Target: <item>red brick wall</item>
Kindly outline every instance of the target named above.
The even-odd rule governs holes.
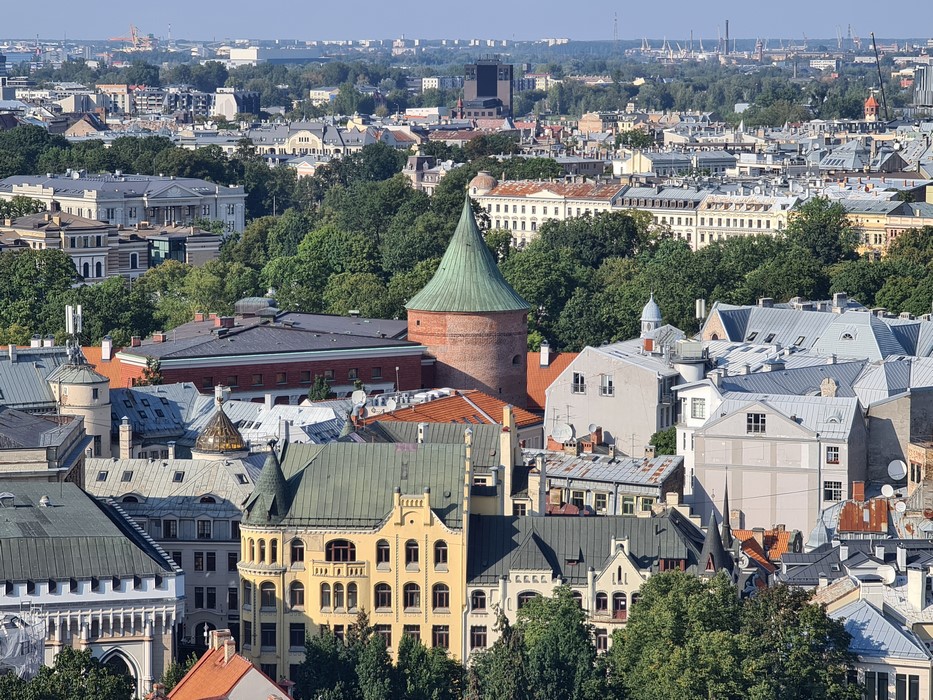
[[[462,389],[477,389],[519,407],[525,407],[527,400],[527,315],[523,312],[506,312],[482,314],[443,313],[409,310],[409,340],[425,345],[436,358],[435,373],[435,386]]]
[[[299,389],[305,393],[310,386],[310,382],[300,382],[301,371],[310,371],[312,382],[315,375],[324,375],[324,370],[334,370],[334,385],[352,385],[354,380],[348,379],[348,370],[356,367],[360,379],[366,387],[374,383],[385,383],[394,384],[396,380],[395,367],[399,367],[398,378],[400,390],[415,390],[423,388],[422,378],[421,355],[401,357],[363,358],[334,360],[291,362],[269,362],[229,367],[220,363],[211,367],[204,366],[193,368],[162,366],[163,383],[191,382],[203,393],[209,393],[213,390],[204,386],[205,377],[212,377],[212,385],[226,384],[230,375],[237,375],[238,386],[231,393],[235,398],[237,393],[262,391],[275,392]],[[132,379],[141,377],[144,368],[123,364],[127,385],[132,385]],[[253,374],[263,374],[263,384],[255,386],[251,383]],[[372,367],[381,367],[382,379],[372,379]],[[287,381],[283,384],[276,383],[276,374],[280,372],[285,372]]]

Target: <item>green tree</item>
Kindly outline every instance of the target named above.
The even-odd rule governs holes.
[[[372,273],[358,273],[345,272],[331,275],[323,292],[323,300],[327,313],[346,316],[351,310],[358,311],[363,316],[373,318],[383,318],[388,308],[388,297],[386,287],[380,277]]]
[[[33,199],[21,195],[17,195],[8,200],[0,200],[0,218],[15,218],[35,213],[39,213],[46,210],[46,206],[41,200]]]
[[[161,364],[159,358],[148,357],[140,379],[138,380],[137,385],[152,386],[161,385],[164,380],[161,370]]]
[[[662,431],[655,432],[650,438],[649,443],[654,446],[656,455],[677,455],[676,427],[673,426]]]
[[[0,692],[12,690],[12,694],[4,694],[5,697],[27,700],[85,700],[90,697],[99,700],[129,700],[134,694],[134,684],[129,677],[113,671],[92,655],[91,650],[77,650],[70,647],[63,647],[56,657],[53,666],[42,666],[37,676],[27,682],[8,681],[11,688],[6,688],[0,683]]]
[[[184,662],[172,661],[162,674],[159,682],[165,687],[165,691],[169,692],[173,689],[198,661],[198,657],[192,653]]]
[[[489,649],[474,653],[469,671],[467,695],[469,700],[530,700],[534,697],[531,686],[532,680],[528,666],[527,652],[522,632],[509,624],[504,614],[499,611],[496,628],[500,636]]]
[[[824,265],[829,265],[855,257],[855,248],[858,242],[857,235],[850,226],[844,206],[825,197],[814,197],[797,207],[788,221],[786,236],[790,243],[805,249],[819,262]]]
[[[330,386],[324,377],[320,375],[315,375],[313,383],[309,389],[307,395],[308,400],[314,402],[323,401],[329,398],[331,394]]]
[[[421,641],[404,634],[398,645],[396,671],[398,696],[408,700],[459,700],[462,696],[464,670],[461,665],[450,657],[446,651],[438,647],[427,649]]]

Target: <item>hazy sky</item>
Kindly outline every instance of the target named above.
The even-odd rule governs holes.
[[[693,0],[668,0],[664,2],[611,2],[607,0],[507,2],[499,0],[468,0],[459,3],[448,0],[355,0],[348,2],[279,0],[275,2],[172,0],[144,3],[115,0],[89,4],[67,0],[46,0],[39,2],[4,0],[0,18],[0,38],[102,38],[126,34],[131,22],[143,32],[166,38],[171,23],[174,38],[282,38],[323,39],[411,37],[532,39],[557,36],[579,40],[613,38],[613,13],[618,13],[619,36],[623,39],[654,38],[686,38],[693,29],[695,37],[714,38],[728,17],[731,36],[739,38],[818,38],[834,38],[839,25],[845,35],[850,22],[855,34],[867,38],[871,30],[879,37],[903,37],[906,32],[933,31],[933,3],[911,3],[908,23],[904,12],[879,12],[877,2],[851,0],[842,4],[807,0],[785,0],[771,4],[755,0],[710,3]]]

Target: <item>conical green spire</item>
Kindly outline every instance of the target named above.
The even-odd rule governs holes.
[[[478,312],[528,311],[529,306],[503,277],[477,226],[472,210],[470,198],[466,196],[461,216],[453,236],[437,271],[428,284],[406,304],[406,308],[412,310],[467,313]]]
[[[279,524],[287,513],[288,507],[288,491],[287,484],[273,445],[266,460],[254,490],[247,502],[245,509],[247,514],[245,520],[245,524],[262,526]]]

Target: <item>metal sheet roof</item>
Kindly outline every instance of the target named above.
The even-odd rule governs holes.
[[[607,455],[590,454],[574,455],[554,451],[527,449],[521,453],[526,460],[541,455],[546,459],[545,469],[548,478],[597,481],[603,483],[616,483],[643,486],[660,487],[668,477],[683,465],[683,456],[661,456],[650,458],[611,457]]]
[[[822,439],[847,439],[856,416],[860,414],[858,400],[850,397],[792,396],[783,396],[763,394],[750,394],[728,393],[723,395],[723,402],[717,410],[718,416],[726,416],[736,412],[747,410],[749,406],[761,403],[789,418],[795,417],[797,423],[806,429],[819,434]]]
[[[832,612],[829,616],[842,621],[851,638],[849,649],[860,657],[904,659],[928,661],[932,658],[930,654],[916,636],[909,632],[901,625],[889,619],[880,611],[865,600],[858,600]]]

